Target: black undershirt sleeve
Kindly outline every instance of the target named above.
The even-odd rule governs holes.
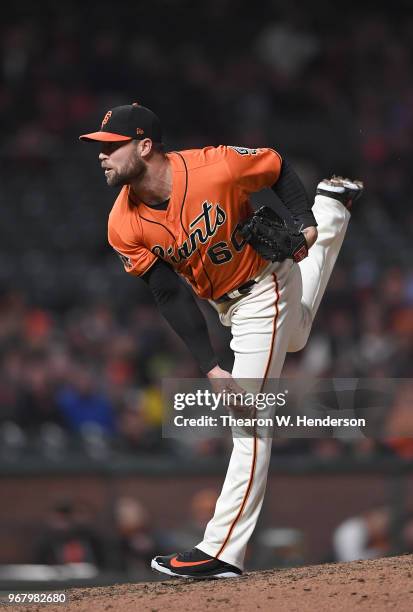
[[[141,277],[148,285],[153,295],[160,312],[187,346],[196,360],[202,372],[207,374],[218,362],[211,345],[206,322],[190,290],[169,265],[160,259]]]
[[[318,226],[311,209],[311,205],[304,187],[300,179],[288,161],[284,159],[282,165],[280,174],[278,180],[271,188],[289,210],[294,220],[301,230],[311,226]]]

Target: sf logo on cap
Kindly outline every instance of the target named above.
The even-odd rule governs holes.
[[[109,120],[112,115],[112,111],[108,111],[105,115],[102,122],[101,126],[101,130],[104,127]]]

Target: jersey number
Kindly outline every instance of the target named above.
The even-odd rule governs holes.
[[[222,241],[215,244],[208,248],[207,253],[212,263],[216,265],[220,265],[226,263],[232,259],[233,255],[231,251],[227,242]],[[237,225],[234,230],[231,236],[231,243],[234,248],[237,252],[241,251],[246,242],[247,241],[243,238],[239,241],[237,234],[239,229],[239,225]]]
[[[208,249],[207,253],[211,260],[213,264],[218,265],[225,263],[231,260],[233,256],[226,242],[222,241],[215,244]]]

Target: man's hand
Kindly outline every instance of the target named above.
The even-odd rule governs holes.
[[[222,369],[219,365],[216,365],[215,367],[210,370],[207,374],[208,379],[223,379],[227,378],[232,379],[232,377],[231,373],[227,371]]]
[[[316,241],[318,236],[318,232],[317,227],[313,226],[311,226],[306,228],[301,232],[303,233],[307,243],[308,248],[311,248]]]
[[[211,385],[216,392],[236,393],[240,393],[244,394],[245,392],[236,382],[233,378],[230,372],[224,370],[217,365],[211,370],[207,374],[208,379],[211,381]]]
[[[207,377],[210,381],[214,392],[218,393],[235,394],[244,396],[245,390],[237,384],[230,372],[224,370],[217,365],[207,373]],[[254,406],[244,406],[238,401],[237,401],[229,407],[242,416],[251,416],[254,411]]]

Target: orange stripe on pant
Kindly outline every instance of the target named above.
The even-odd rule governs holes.
[[[255,434],[256,430],[256,426],[254,424],[254,443],[252,465],[247,489],[239,510],[229,529],[228,533],[221,547],[215,556],[217,559],[221,555],[228,543],[234,529],[238,521],[241,516],[247,502],[253,483],[256,463],[257,459],[257,438]],[[277,323],[279,312],[278,308],[279,294],[278,282],[275,272],[272,276],[273,276],[276,294],[275,307],[275,314],[273,324],[271,347],[262,383],[260,389],[260,393],[263,390],[271,363],[275,344]],[[254,418],[256,413],[256,408],[254,412]]]

